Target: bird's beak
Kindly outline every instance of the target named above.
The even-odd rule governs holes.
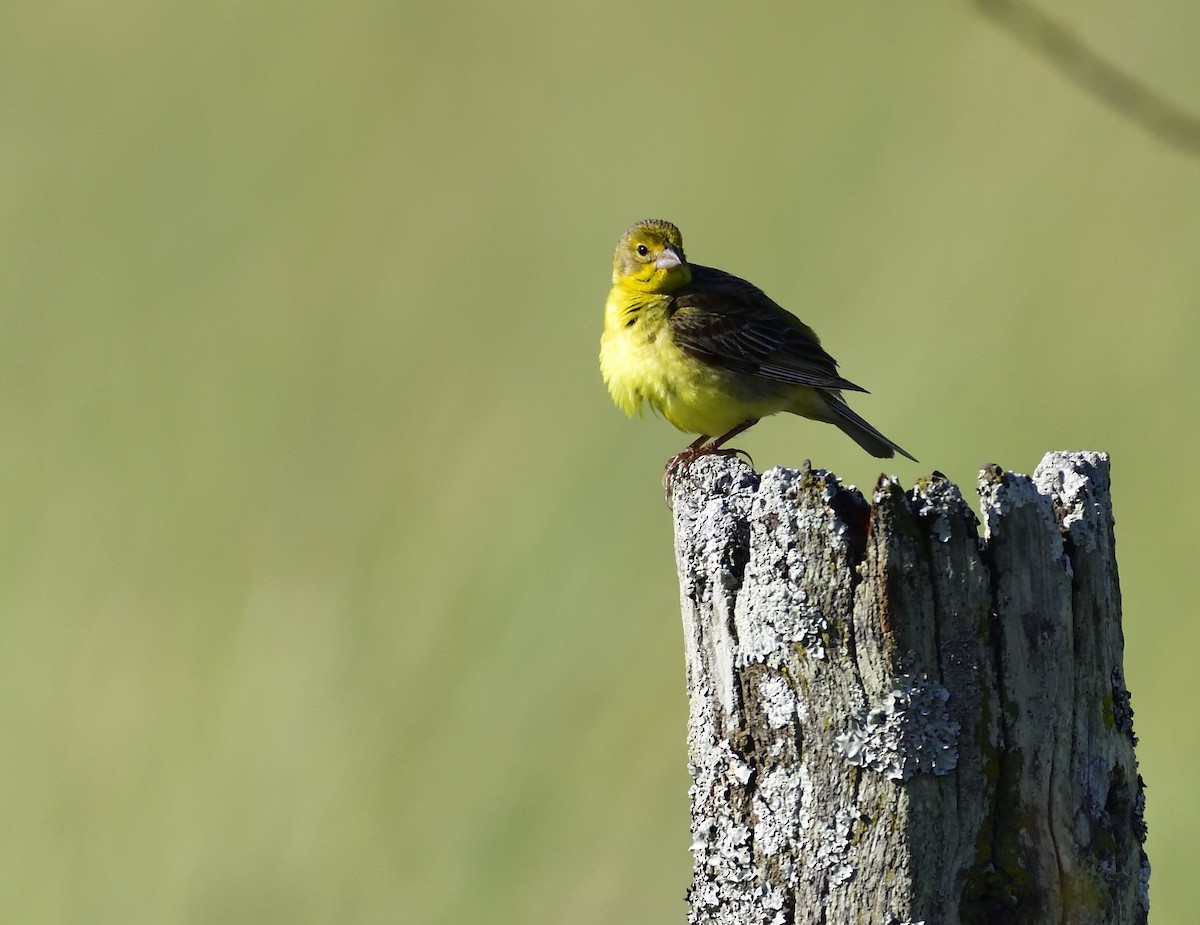
[[[668,244],[664,248],[655,260],[655,267],[658,269],[667,270],[672,269],[681,265],[682,261],[679,254],[674,247]]]

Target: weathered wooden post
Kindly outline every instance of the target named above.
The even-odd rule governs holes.
[[[673,499],[687,666],[694,873],[688,921],[708,925],[805,925],[809,923],[983,923],[1131,925],[1147,921],[1149,864],[1144,852],[1143,789],[1135,761],[1132,713],[1122,669],[1123,643],[1107,457],[1100,453],[1048,454],[1031,477],[986,467],[979,477],[984,532],[957,488],[938,473],[906,493],[894,480],[881,479],[870,503],[825,471],[773,469],[760,476],[736,458],[702,457],[675,483]]]

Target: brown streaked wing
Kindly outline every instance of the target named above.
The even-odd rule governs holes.
[[[711,365],[779,381],[821,388],[867,391],[838,375],[836,361],[821,347],[815,333],[798,319],[776,304],[753,284],[720,270],[692,264],[692,283],[675,293],[668,322],[675,342],[687,354]]]

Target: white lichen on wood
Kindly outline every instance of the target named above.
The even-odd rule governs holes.
[[[950,691],[923,675],[920,679],[903,678],[899,686],[886,694],[883,703],[872,708],[863,722],[853,726],[836,740],[838,749],[848,763],[879,772],[892,781],[907,780],[919,773],[948,774],[956,768],[958,759],[957,740],[960,725],[950,719],[946,706]]]
[[[773,469],[761,475],[731,457],[700,458],[676,483],[673,496],[687,663],[694,879],[689,895],[691,922],[724,925],[842,922],[1145,922],[1148,906],[1142,792],[1133,752],[1132,713],[1123,680],[1119,590],[1113,548],[1107,457],[1087,454],[1049,454],[1032,478],[985,468],[980,481],[985,534],[958,489],[937,473],[906,494],[893,479],[881,479],[870,504],[826,471]]]

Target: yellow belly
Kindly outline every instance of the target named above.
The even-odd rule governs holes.
[[[720,436],[748,419],[759,418],[787,409],[793,398],[788,387],[771,388],[762,382],[748,382],[746,377],[712,367],[682,352],[671,340],[666,318],[666,297],[649,298],[636,313],[630,313],[626,295],[614,289],[606,307],[606,325],[601,341],[600,364],[604,380],[615,403],[630,416],[640,413],[645,403],[682,432]]]

